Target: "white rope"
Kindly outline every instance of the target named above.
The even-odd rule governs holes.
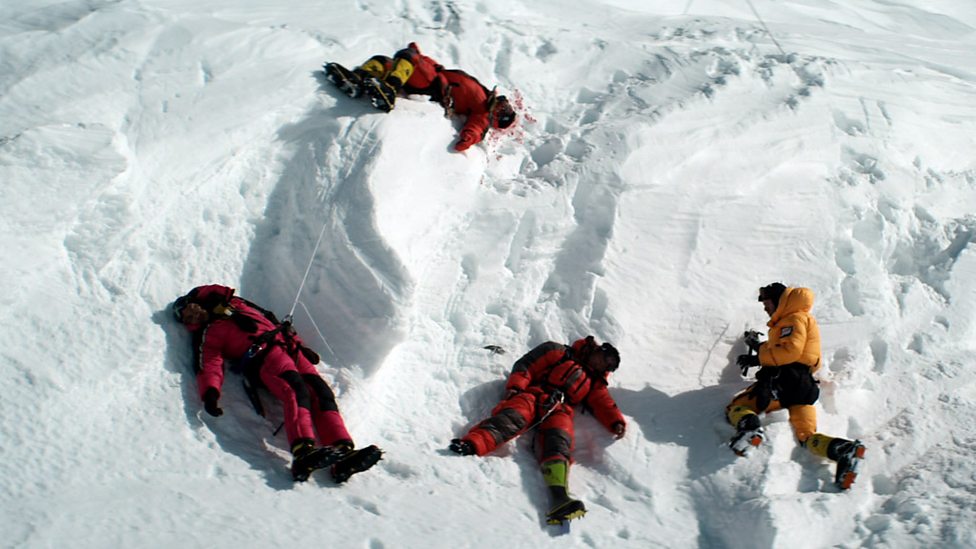
[[[328,225],[328,218],[323,224],[321,229],[298,290],[296,294],[295,300],[287,317],[286,320],[293,320],[293,316],[297,305],[301,305],[317,334],[335,361],[340,362],[339,358],[331,347],[323,334],[317,325],[311,313],[305,304],[299,300],[305,284],[321,244],[326,229]]]
[[[296,308],[300,301],[300,297],[321,244],[324,234],[329,222],[329,218],[326,218],[323,223],[315,245],[311,254],[292,306],[285,320],[292,320]],[[323,335],[317,326],[311,314],[303,302],[302,306],[322,341],[336,360],[338,361],[338,357],[331,348]],[[373,117],[374,120],[370,128],[370,132],[379,123],[380,117]],[[365,143],[361,143],[359,148],[354,152],[358,156]],[[369,153],[372,157],[372,150],[378,146],[375,140]],[[350,165],[347,175],[353,169]],[[330,194],[334,193],[334,188]]]
[[[753,5],[752,0],[746,0],[753,13],[762,26],[765,30],[768,35],[784,57],[787,55],[767,25]]]
[[[299,302],[303,308],[318,335],[325,346],[334,359],[338,362],[339,358],[329,344],[319,328],[315,322],[310,312],[304,303],[305,302]]]
[[[292,318],[298,303],[312,265],[319,248],[326,229],[328,225],[328,219],[326,219],[322,226],[319,236],[315,245],[296,295],[294,302],[288,315],[288,318]]]

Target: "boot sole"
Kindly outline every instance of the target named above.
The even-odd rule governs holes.
[[[388,113],[392,111],[394,107],[394,105],[378,86],[366,83],[364,86],[365,95],[369,98],[371,105],[375,108],[383,112]]]
[[[336,469],[338,465],[342,460],[332,465],[331,471],[334,481],[338,484],[345,482],[354,474],[368,470],[382,459],[383,452],[378,449],[364,458],[362,462],[357,463],[344,471],[337,473]]]
[[[564,507],[570,507],[578,504],[579,508],[570,511],[564,514],[560,513],[560,508],[557,508],[548,513],[546,522],[550,525],[560,525],[567,521],[581,517],[585,515],[587,511],[582,502],[576,501],[572,501],[564,504]]]
[[[305,482],[310,478],[311,474],[318,470],[330,467],[331,466],[338,461],[341,456],[338,452],[332,451],[327,452],[323,452],[319,459],[310,464],[309,465],[307,470],[297,473],[292,470],[292,477],[295,482]],[[317,449],[324,451],[325,447]]]
[[[746,457],[752,450],[761,446],[763,439],[764,438],[758,435],[753,435],[749,440],[749,446],[742,448],[741,450],[734,447],[732,449],[735,454],[740,457]]]
[[[860,461],[863,460],[866,454],[866,447],[860,444],[855,450],[855,454],[851,469],[843,474],[838,484],[842,490],[847,490],[851,488],[857,478]]]
[[[361,94],[361,90],[359,86],[353,83],[352,79],[344,74],[343,69],[339,69],[333,64],[326,64],[323,68],[326,78],[342,92],[352,98],[358,98]]]

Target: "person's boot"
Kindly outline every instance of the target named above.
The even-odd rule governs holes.
[[[739,456],[746,456],[754,449],[760,446],[765,438],[764,432],[758,414],[750,413],[741,417],[736,426],[737,432],[730,441],[729,447]]]
[[[547,524],[554,525],[559,525],[567,521],[584,516],[586,512],[585,505],[579,500],[572,498],[568,493],[568,472],[569,466],[568,462],[560,460],[546,462],[542,466],[543,477],[548,489],[550,502],[546,517]]]
[[[312,439],[298,439],[292,446],[291,450],[293,455],[293,459],[291,469],[293,480],[297,482],[303,482],[307,480],[313,471],[328,467],[340,458],[340,454],[333,448],[328,446],[316,448]]]
[[[449,448],[453,452],[463,456],[475,455],[476,451],[474,445],[469,441],[457,438],[451,441]]]
[[[836,461],[835,483],[843,490],[848,490],[853,484],[857,476],[861,462],[866,454],[866,446],[858,440],[852,441],[840,438],[834,438],[828,445],[826,454],[828,458]]]
[[[323,68],[327,79],[335,85],[338,89],[352,98],[356,98],[362,95],[363,87],[363,74],[359,71],[351,71],[337,63],[326,63]]]
[[[369,98],[372,105],[376,108],[384,112],[390,112],[394,109],[397,94],[402,84],[397,78],[391,76],[383,80],[376,78],[369,78],[364,81],[364,91]]]
[[[350,442],[337,452],[340,457],[331,467],[331,475],[336,483],[343,483],[354,474],[368,470],[379,461],[382,459],[383,452],[375,445],[371,445],[361,449],[355,450]]]

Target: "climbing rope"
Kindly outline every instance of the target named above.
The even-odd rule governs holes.
[[[754,6],[751,0],[746,0],[749,6],[753,13],[764,29],[769,37],[779,50],[781,54],[785,57],[787,55],[767,25]]]

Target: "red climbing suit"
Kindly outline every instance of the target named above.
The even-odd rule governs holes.
[[[515,393],[497,405],[489,418],[481,422],[462,438],[470,442],[479,456],[487,454],[502,444],[520,435],[538,423],[541,456],[539,461],[563,460],[570,461],[574,443],[574,405],[585,404],[601,424],[612,432],[616,424],[627,424],[607,388],[608,374],[592,374],[584,364],[595,343],[590,338],[577,340],[571,347],[553,342],[541,344],[516,361],[506,384],[506,394]]]

